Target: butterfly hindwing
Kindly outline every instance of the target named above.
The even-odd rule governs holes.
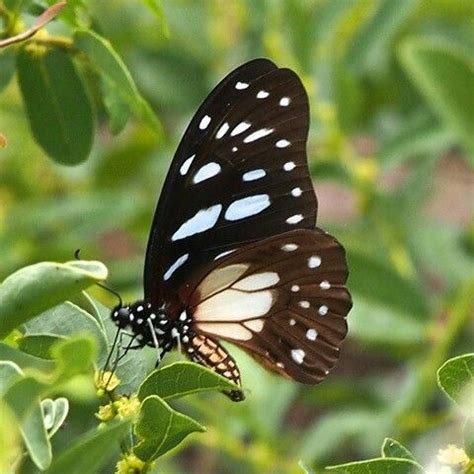
[[[183,284],[187,276],[222,255],[256,241],[297,228],[313,228],[316,218],[317,204],[308,170],[305,147],[309,124],[308,99],[302,84],[294,72],[287,69],[278,69],[271,61],[260,59],[243,65],[224,79],[207,98],[192,120],[175,155],[158,204],[148,245],[145,270],[145,295],[153,302],[174,299],[175,289]]]
[[[316,383],[322,380],[334,365],[339,355],[339,347],[347,332],[346,316],[351,307],[351,298],[345,286],[347,274],[344,250],[334,238],[319,230],[301,230],[285,233],[248,246],[216,262],[212,266],[202,270],[201,275],[196,277],[194,284],[182,289],[181,295],[188,303],[196,332],[214,338],[220,338],[240,346],[269,369],[303,383]]]

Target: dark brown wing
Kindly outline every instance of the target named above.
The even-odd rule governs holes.
[[[345,285],[348,274],[343,248],[333,237],[319,230],[302,230],[282,234],[248,246],[222,259],[196,277],[194,285],[182,289],[181,296],[184,301],[188,301],[188,314],[192,315],[195,331],[208,337],[225,339],[241,347],[270,369],[300,382],[313,384],[321,381],[338,360],[340,346],[347,332],[346,317],[351,307],[351,297]]]

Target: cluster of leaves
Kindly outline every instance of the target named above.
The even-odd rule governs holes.
[[[308,153],[319,199],[322,224],[342,241],[347,250],[354,307],[349,317],[350,335],[337,370],[322,385],[310,390],[270,376],[233,348],[250,394],[246,403],[231,405],[223,396],[209,394],[180,400],[178,406],[208,425],[208,433],[181,442],[182,453],[160,459],[160,468],[172,473],[193,465],[206,466],[208,471],[299,472],[298,461],[309,470],[373,456],[387,435],[410,447],[420,465],[428,466],[436,451],[452,442],[462,447],[459,425],[465,423],[437,388],[435,372],[451,356],[470,351],[473,335],[469,322],[473,309],[474,224],[468,210],[472,196],[474,67],[472,58],[474,3],[468,0],[355,0],[350,2],[325,0],[170,2],[120,0],[112,3],[71,0],[54,21],[26,41],[14,43],[0,51],[0,248],[7,249],[0,262],[0,279],[29,263],[46,260],[67,261],[76,247],[108,263],[111,283],[131,299],[140,293],[143,254],[156,196],[183,126],[200,101],[220,77],[244,60],[263,55],[299,72],[310,94],[312,121]],[[73,301],[48,310],[33,334],[42,334],[45,347],[52,345],[49,336],[64,338],[80,328],[95,339],[99,355],[107,343],[90,317],[106,313],[99,304],[76,295]],[[65,453],[69,439],[93,429],[97,398],[75,381],[79,395],[63,389],[45,393],[41,397],[67,396],[71,403],[66,429],[55,432],[54,448]],[[28,30],[53,1],[33,0],[0,0],[0,37],[11,38]],[[25,292],[18,292],[6,309],[19,308],[6,322],[5,334],[25,322],[28,329],[34,327],[33,313],[47,310],[42,298],[50,289],[37,287],[37,306],[27,309]],[[120,374],[122,393],[134,393],[153,364],[150,354],[135,352],[136,371]],[[4,346],[23,354],[28,342],[28,331],[17,341],[8,336]],[[72,286],[48,304],[59,304],[82,287]],[[57,414],[44,425],[54,427],[65,407],[58,401]],[[381,457],[407,457],[393,452],[387,440]],[[348,196],[352,208],[336,219],[345,203],[338,194]],[[326,181],[337,185],[337,193],[324,194]],[[151,109],[160,111],[163,134]],[[27,372],[9,353],[3,357]],[[86,160],[81,167],[57,167]],[[45,323],[60,320],[52,328]]]
[[[134,396],[120,396],[114,390],[120,383],[115,374],[98,372],[96,383],[97,391],[92,388],[93,368],[103,363],[110,349],[109,341],[115,332],[106,309],[79,291],[95,281],[103,280],[106,275],[104,266],[98,262],[77,261],[64,264],[42,263],[23,268],[6,279],[0,287],[0,334],[9,338],[0,344],[1,404],[2,418],[1,439],[6,441],[0,457],[0,470],[8,473],[13,467],[24,469],[23,463],[33,462],[40,470],[50,473],[77,472],[97,472],[117,453],[118,443],[129,431],[131,440],[128,445],[122,444],[124,473],[131,462],[137,464],[142,472],[146,472],[155,460],[176,446],[190,433],[205,430],[200,424],[169,406],[168,401],[199,392],[235,389],[233,384],[204,367],[188,362],[176,362],[153,372],[145,378],[146,364],[142,357],[126,357],[117,369],[117,374],[126,381],[120,384],[120,391]],[[100,408],[97,415],[103,424],[82,434],[53,460],[50,440],[66,420],[69,409],[68,397],[53,398],[59,393],[66,393],[74,402],[83,397],[93,400],[106,393],[112,402]],[[77,304],[62,300],[75,298]]]

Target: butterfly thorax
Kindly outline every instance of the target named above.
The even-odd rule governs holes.
[[[165,309],[157,308],[149,302],[143,301],[138,301],[130,305],[120,306],[113,309],[111,314],[111,318],[116,325],[122,330],[131,334],[138,345],[142,347],[147,345],[159,349],[163,352],[169,351],[182,342],[186,343],[193,335],[190,325],[191,321],[184,310],[178,318],[171,318]]]

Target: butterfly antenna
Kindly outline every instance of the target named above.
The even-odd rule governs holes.
[[[161,364],[161,356],[159,344],[158,340],[156,336],[154,328],[151,320],[147,318],[147,321],[154,344],[157,351],[157,365]]]
[[[95,283],[96,285],[102,288],[116,296],[119,301],[119,306],[123,308],[123,301],[120,294],[115,290],[102,283],[96,282]],[[80,254],[81,250],[82,249],[76,249],[74,253],[74,256],[76,260],[81,260]]]

